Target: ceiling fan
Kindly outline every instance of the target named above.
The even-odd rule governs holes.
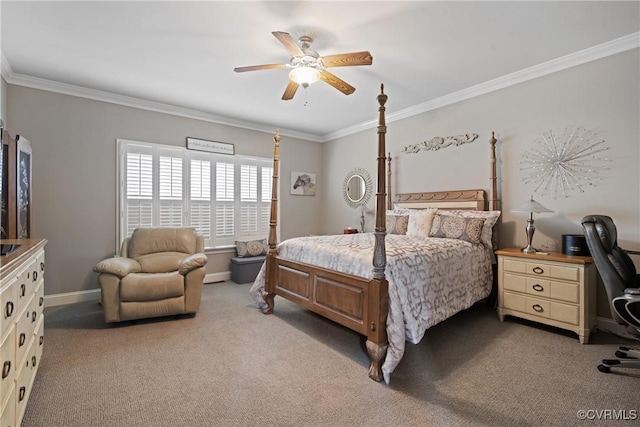
[[[233,68],[235,72],[241,72],[285,68],[291,69],[288,83],[281,100],[289,100],[293,98],[299,86],[307,87],[312,83],[318,80],[322,80],[347,95],[352,94],[356,89],[325,69],[329,68],[347,66],[371,65],[373,59],[370,53],[366,51],[321,56],[314,50],[310,48],[314,38],[310,35],[302,35],[296,42],[290,34],[285,32],[276,31],[271,32],[284,46],[292,56],[289,63],[259,65]]]

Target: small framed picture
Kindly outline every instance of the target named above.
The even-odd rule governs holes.
[[[307,172],[301,172],[291,171],[291,185],[290,189],[292,195],[303,195],[314,196],[316,192],[316,174]]]
[[[233,144],[214,141],[204,140],[195,138],[187,137],[187,149],[210,152],[213,153],[223,154],[234,155],[234,146]]]
[[[17,186],[16,191],[17,217],[17,238],[21,239],[30,237],[31,229],[32,207],[32,191],[31,187],[32,177],[32,152],[30,142],[24,138],[17,136],[17,163],[16,167],[17,173],[16,182]]]

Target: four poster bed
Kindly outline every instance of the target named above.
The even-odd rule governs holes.
[[[492,200],[489,212],[484,190],[474,190],[397,194],[395,212],[387,211],[385,188],[385,104],[387,97],[382,88],[378,96],[379,110],[375,232],[295,238],[277,244],[276,239],[279,160],[279,134],[275,135],[269,245],[267,259],[251,289],[251,294],[266,315],[274,312],[274,296],[279,295],[301,306],[366,336],[366,347],[370,361],[369,377],[377,381],[385,380],[388,384],[390,375],[402,358],[405,342],[418,343],[428,328],[487,297],[492,289],[493,236],[492,230],[499,216],[496,199],[495,138],[491,139]],[[416,232],[422,226],[430,229],[437,223],[441,226],[437,231],[448,230],[446,224],[463,224],[462,238],[432,238]],[[386,234],[387,214],[408,215],[410,233],[403,234]]]

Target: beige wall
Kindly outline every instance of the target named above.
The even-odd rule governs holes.
[[[44,91],[9,84],[7,88],[8,120],[12,134],[21,134],[30,141],[34,152],[33,179],[33,237],[47,237],[47,295],[94,289],[98,288],[97,277],[92,271],[93,265],[100,260],[113,255],[115,249],[116,205],[116,139],[120,138],[180,146],[184,146],[187,136],[233,143],[237,154],[273,157],[273,134],[253,131]],[[285,238],[319,232],[321,186],[316,197],[290,196],[288,191],[282,191],[281,217],[281,237]],[[321,144],[282,136],[281,149],[282,189],[288,189],[290,170],[301,170],[318,173],[321,168]],[[210,256],[207,273],[228,272],[229,251]]]
[[[4,78],[0,76],[0,118],[5,125],[6,125],[6,100],[7,84]]]
[[[639,50],[635,49],[412,117],[387,124],[387,148],[393,158],[393,193],[476,188],[490,189],[489,138],[494,130],[498,139],[498,171],[503,213],[499,247],[522,246],[526,245],[526,214],[511,212],[527,200],[532,192],[532,186],[524,184],[519,162],[523,153],[533,145],[533,140],[546,131],[571,126],[583,126],[598,133],[610,148],[611,170],[604,172],[602,182],[582,193],[573,193],[569,198],[555,198],[536,194],[534,198],[555,212],[536,216],[534,246],[551,246],[561,251],[561,234],[582,233],[580,219],[587,214],[606,214],[615,218],[621,246],[640,251],[640,65]],[[376,129],[364,132],[325,143],[324,184],[328,190],[325,204],[323,232],[337,233],[347,226],[356,226],[354,211],[345,204],[340,190],[346,173],[353,167],[362,166],[375,176]],[[479,139],[470,144],[414,154],[401,154],[402,147],[440,136],[457,135],[464,133],[479,133]],[[387,114],[393,114],[393,87],[384,86],[388,95]],[[599,299],[603,298],[605,292],[600,288]],[[636,264],[640,267],[640,257],[635,257]]]

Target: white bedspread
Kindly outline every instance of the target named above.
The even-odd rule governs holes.
[[[386,238],[387,269],[385,274],[389,284],[389,311],[387,320],[388,350],[382,369],[385,381],[389,383],[390,375],[403,357],[406,340],[417,345],[428,328],[467,308],[489,295],[492,285],[492,271],[490,253],[484,246],[454,239],[409,237],[405,235],[388,234]],[[373,274],[372,260],[374,238],[372,233],[306,237],[290,239],[278,244],[278,254],[282,258],[298,261],[370,279]],[[260,307],[265,305],[261,295],[264,288],[266,262],[258,275],[250,291],[253,298]]]

